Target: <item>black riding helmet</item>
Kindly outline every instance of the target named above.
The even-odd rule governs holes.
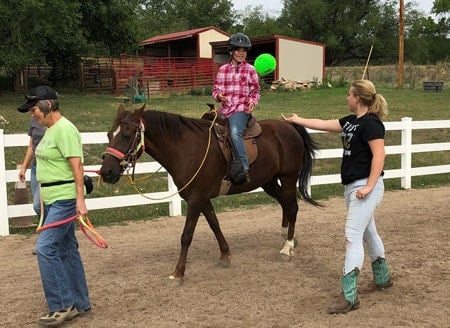
[[[228,50],[231,51],[234,49],[239,48],[244,48],[248,51],[250,50],[251,46],[251,42],[248,36],[242,33],[237,33],[232,35],[229,39],[228,44]]]

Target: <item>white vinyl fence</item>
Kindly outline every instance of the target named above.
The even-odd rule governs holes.
[[[394,130],[401,131],[401,141],[400,145],[386,146],[386,154],[401,154],[401,165],[400,169],[385,170],[385,178],[401,178],[401,187],[405,189],[411,188],[411,180],[412,176],[450,173],[450,164],[421,167],[411,167],[412,153],[450,151],[450,142],[445,142],[421,144],[412,144],[412,136],[413,130],[432,129],[450,129],[450,120],[430,121],[414,121],[407,117],[398,122],[385,122],[386,130]],[[17,182],[18,170],[6,170],[5,161],[5,147],[12,147],[27,146],[30,138],[25,134],[19,134],[5,135],[0,128],[0,236],[9,235],[9,218],[34,215],[32,204],[8,205],[7,188],[7,183]],[[168,179],[168,190],[163,192],[149,193],[143,195],[161,200],[156,200],[145,198],[138,194],[130,195],[123,195],[86,199],[87,206],[90,210],[159,203],[169,203],[169,211],[171,216],[181,215],[181,208],[182,200],[176,192],[177,188],[169,174]],[[81,133],[83,144],[107,144],[106,132],[97,132],[95,133]],[[310,185],[336,184],[340,183],[340,175],[336,174],[312,176]],[[157,162],[139,162],[136,166],[135,174],[154,172],[161,168]],[[342,148],[320,150],[316,156],[316,160],[332,158],[340,158],[342,154]],[[100,165],[94,166],[85,166],[85,170],[97,171]],[[263,190],[259,188],[251,192],[258,192]],[[27,175],[27,182],[30,177],[29,169]],[[318,131],[308,130],[312,133],[318,133]],[[92,176],[96,173],[86,173]]]

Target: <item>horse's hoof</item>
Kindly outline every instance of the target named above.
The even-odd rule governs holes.
[[[183,279],[174,277],[172,274],[170,277],[169,275],[169,281],[168,285],[171,287],[178,287],[182,285],[183,283]]]
[[[219,259],[218,263],[217,264],[218,267],[223,268],[229,268],[230,266],[230,262],[229,260],[225,260]]]
[[[294,248],[296,248],[297,247],[299,243],[298,244],[298,239],[296,238],[294,238]]]
[[[284,253],[279,253],[279,257],[281,261],[286,262],[287,262],[291,261],[292,257],[292,256],[289,255]]]

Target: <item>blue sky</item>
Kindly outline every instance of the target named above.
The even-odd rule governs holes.
[[[278,0],[232,0],[233,5],[236,10],[241,10],[248,6],[263,6],[263,10],[270,15],[274,15],[275,16],[281,11],[282,7],[282,1]],[[433,4],[434,0],[416,0],[417,7],[423,11],[427,14],[429,14]],[[404,0],[405,6],[410,0]]]

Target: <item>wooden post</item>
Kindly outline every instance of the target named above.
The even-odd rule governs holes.
[[[398,78],[398,87],[399,89],[403,89],[404,81],[404,0],[400,0],[399,25],[399,57]]]
[[[373,49],[373,45],[372,44],[368,55],[368,56],[365,67],[363,73],[361,80],[362,79],[364,79],[366,74],[367,70],[371,55]]]

